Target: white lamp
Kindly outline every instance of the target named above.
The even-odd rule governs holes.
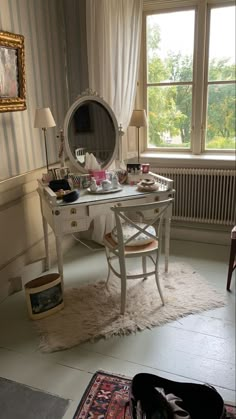
[[[139,138],[139,131],[140,127],[144,127],[147,126],[147,122],[146,111],[143,109],[139,110],[133,110],[133,111],[129,125],[130,126],[134,126],[138,128],[138,164],[140,161],[140,157]]]
[[[50,108],[39,108],[35,110],[35,114],[34,127],[37,128],[42,128],[42,129],[44,133],[44,139],[45,149],[46,159],[47,171],[49,170],[48,159],[47,149],[46,140],[46,132],[47,128],[53,127],[57,125],[56,124],[52,115]]]

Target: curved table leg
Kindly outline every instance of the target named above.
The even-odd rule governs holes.
[[[49,270],[50,268],[50,261],[49,248],[48,231],[48,224],[45,217],[43,216],[42,215],[43,225],[44,239],[45,247],[45,251],[46,255],[45,260],[45,271]]]
[[[50,261],[49,248],[48,231],[48,224],[46,219],[43,214],[43,209],[42,198],[40,194],[40,204],[42,217],[43,231],[44,235],[45,253],[45,271],[49,270],[50,268]]]
[[[170,226],[171,220],[170,218],[166,218],[165,221],[165,271],[167,274],[168,270],[169,257],[170,247]]]
[[[55,236],[56,244],[57,259],[58,263],[58,269],[61,279],[62,289],[64,289],[63,272],[63,259],[62,242],[62,237],[60,236]]]

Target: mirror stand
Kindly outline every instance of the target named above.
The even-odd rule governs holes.
[[[91,156],[94,163],[96,162],[99,169],[107,169],[115,160],[117,165],[122,158],[122,143],[121,139],[123,134],[122,125],[118,126],[117,120],[112,109],[98,93],[88,89],[82,93],[70,107],[66,115],[64,123],[64,127],[65,149],[72,165],[77,168],[78,172],[87,173],[89,168],[86,162],[86,157]]]

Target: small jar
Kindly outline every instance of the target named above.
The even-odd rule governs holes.
[[[149,173],[149,166],[151,166],[147,163],[148,164],[142,164],[142,173]]]
[[[114,174],[112,178],[112,188],[114,189],[118,189],[120,185],[119,186],[119,182],[117,174]]]
[[[92,176],[90,185],[90,189],[92,192],[96,192],[96,191],[98,187],[96,181],[97,180],[93,177]]]

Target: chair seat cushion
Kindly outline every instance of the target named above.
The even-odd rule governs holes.
[[[155,239],[150,237],[144,233],[140,233],[139,235],[128,242],[127,246],[141,246],[152,242]],[[139,232],[140,231],[130,224],[126,223],[124,223],[122,227],[123,229],[123,234],[124,240],[125,242],[135,234]],[[115,226],[111,233],[111,236],[113,240],[117,243],[118,242],[117,235],[117,230]],[[154,235],[156,234],[153,226],[150,226],[146,228],[147,232]],[[139,227],[143,228],[147,225],[143,223],[137,223],[136,221],[136,225],[141,226]]]

